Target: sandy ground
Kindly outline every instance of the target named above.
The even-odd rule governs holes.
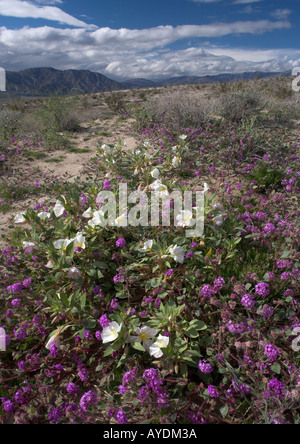
[[[15,166],[31,170],[37,168],[48,176],[57,176],[61,177],[67,173],[65,180],[72,182],[77,178],[81,178],[85,179],[87,173],[91,174],[89,167],[91,160],[95,157],[97,148],[103,144],[114,144],[120,141],[125,142],[127,150],[134,150],[140,141],[129,133],[130,124],[133,122],[129,119],[124,121],[120,120],[118,116],[114,116],[104,120],[98,119],[92,122],[81,124],[81,131],[70,138],[71,146],[77,149],[87,149],[90,151],[82,153],[74,152],[69,152],[65,150],[56,150],[48,154],[48,159],[62,157],[61,161],[56,163],[47,163],[42,160],[27,161],[23,159],[22,164]],[[17,214],[41,202],[52,205],[54,200],[48,196],[33,197],[22,201],[15,202],[12,208],[4,214],[0,212],[0,248],[7,246],[6,240],[2,239],[1,235],[7,233],[8,227],[11,223],[11,218]],[[107,133],[107,135],[98,135],[102,133]]]

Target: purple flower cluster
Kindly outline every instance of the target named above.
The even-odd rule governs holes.
[[[209,385],[207,389],[207,391],[210,397],[214,398],[218,398],[220,395],[218,391],[217,392],[216,388],[211,385]]]
[[[122,409],[118,410],[118,411],[116,415],[116,419],[119,424],[127,424],[128,422],[127,416],[126,415]]]
[[[205,360],[200,360],[198,364],[199,368],[202,373],[208,374],[213,372],[213,368],[210,363],[209,363]]]
[[[249,308],[249,309],[253,307],[256,303],[254,297],[254,295],[250,294],[246,294],[242,296],[241,303],[245,308]]]
[[[247,324],[245,322],[241,323],[233,323],[233,322],[231,319],[227,324],[227,326],[228,330],[232,333],[239,334],[241,334],[245,332],[247,328]]]
[[[214,296],[216,293],[213,287],[212,288],[209,284],[202,286],[201,293],[202,297],[208,299]]]
[[[281,399],[284,397],[285,391],[285,385],[275,377],[270,380],[269,381],[269,389],[271,393],[277,395],[275,396]]]
[[[276,361],[276,360],[280,354],[280,352],[276,347],[271,344],[267,344],[265,347],[265,353],[270,360],[272,361]]]
[[[123,238],[119,238],[116,242],[116,246],[122,249],[123,248],[126,246],[126,240]]]
[[[255,293],[259,295],[263,298],[264,298],[270,294],[270,289],[268,284],[263,282],[262,283],[258,283],[255,287]]]
[[[97,404],[98,400],[98,394],[90,390],[83,395],[80,400],[80,406],[83,411],[87,411],[90,407],[92,405],[93,405]]]
[[[148,400],[149,396],[153,395],[156,397],[158,405],[165,408],[168,406],[167,399],[170,397],[166,390],[162,386],[164,381],[160,377],[159,371],[153,368],[145,370],[142,377],[146,380],[146,384],[139,389],[138,395],[138,399],[143,403],[144,403]]]

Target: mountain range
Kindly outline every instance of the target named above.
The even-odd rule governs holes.
[[[167,86],[172,85],[195,84],[200,84],[220,82],[227,82],[237,80],[244,80],[256,78],[283,76],[290,76],[291,72],[276,73],[272,72],[248,72],[236,74],[221,74],[208,76],[187,76],[175,77],[158,81],[153,81],[145,79],[132,79],[122,82],[115,81],[101,74],[87,70],[75,70],[71,69],[62,71],[52,68],[45,67],[28,69],[18,72],[6,71],[6,92],[1,92],[0,97],[6,96],[11,97],[16,96],[33,97],[57,95],[78,94],[83,94],[94,93],[104,91],[113,91],[134,88],[143,88]]]

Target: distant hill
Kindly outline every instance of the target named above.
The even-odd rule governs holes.
[[[36,96],[47,96],[55,94],[63,95],[70,94],[82,94],[124,89],[125,85],[119,82],[114,81],[99,73],[92,72],[87,70],[67,70],[63,71],[50,68],[34,68],[16,72],[6,71],[6,84],[7,94],[13,95]]]
[[[184,76],[171,78],[158,81],[154,81],[138,78],[120,82],[110,79],[102,74],[85,70],[58,70],[51,67],[27,69],[19,72],[6,71],[6,75],[7,93],[1,92],[1,97],[6,96],[27,96],[35,97],[42,96],[75,94],[86,94],[107,91],[111,91],[134,88],[142,88],[190,84],[200,84],[220,82],[227,82],[237,80],[245,80],[249,79],[279,76],[290,76],[291,72],[278,73],[248,72],[237,74],[221,74],[209,76]]]
[[[274,72],[248,72],[232,74],[226,74],[210,75],[200,77],[192,76],[188,76],[176,77],[164,80],[159,82],[161,86],[177,85],[190,84],[203,84],[221,82],[240,81],[244,80],[248,80],[258,78],[263,78],[279,76],[283,77],[292,75],[290,71],[282,73]]]

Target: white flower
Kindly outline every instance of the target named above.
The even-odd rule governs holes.
[[[111,150],[111,149],[107,144],[103,144],[101,147],[102,151],[103,151],[104,155],[106,155],[110,154]]]
[[[68,278],[76,280],[80,279],[82,275],[80,271],[77,267],[71,267],[68,271]]]
[[[60,348],[60,343],[59,334],[57,331],[57,333],[50,337],[50,338],[46,344],[45,347],[46,349],[50,350],[50,347],[53,345],[55,345],[57,349]]]
[[[50,213],[48,212],[40,212],[38,215],[38,217],[42,220],[46,220],[48,218],[49,220],[50,216]]]
[[[27,213],[25,212],[21,212],[23,213],[19,213],[15,216],[14,221],[17,224],[21,224],[25,222],[26,222],[26,218],[25,220],[24,215]]]
[[[142,328],[138,327],[134,332],[138,335],[136,336],[130,336],[129,339],[130,342],[138,342],[142,343],[143,346],[147,351],[154,341],[150,340],[157,334],[157,331],[147,326],[143,326]]]
[[[218,216],[217,216],[214,218],[214,222],[216,226],[221,226],[223,224],[224,220],[224,216],[220,215]]]
[[[187,138],[187,135],[181,135],[180,134],[179,139],[184,140]]]
[[[192,212],[189,210],[181,210],[180,214],[176,217],[178,227],[179,226],[186,227],[186,226],[190,226],[192,219]]]
[[[164,195],[168,195],[169,194],[166,185],[162,184],[160,180],[158,179],[150,185],[150,188],[155,191],[160,193],[160,196]]]
[[[153,244],[153,240],[149,240],[145,242],[144,243],[144,244],[142,248],[139,250],[142,252],[147,252],[151,251]]]
[[[165,336],[159,335],[156,341],[150,346],[149,350],[149,354],[154,357],[157,358],[161,358],[159,357],[163,356],[162,348],[166,348],[168,346],[169,342],[169,337]]]
[[[102,339],[103,343],[106,343],[114,341],[117,338],[122,326],[122,324],[119,325],[117,322],[114,321],[110,323],[109,326],[104,328],[101,337],[102,335]]]
[[[52,269],[54,266],[54,262],[50,259],[45,266],[50,269]]]
[[[204,191],[203,189],[204,193],[208,191],[209,189],[209,187],[207,183],[204,183]]]
[[[38,249],[37,245],[35,243],[26,241],[23,241],[23,246],[25,249],[29,249],[28,252],[33,253],[31,252],[35,249]]]
[[[172,159],[172,165],[175,167],[179,166],[181,163],[181,158],[176,156]]]
[[[92,219],[88,222],[88,225],[93,228],[94,228],[97,226],[105,226],[106,224],[103,211],[99,210],[95,210],[97,211],[94,211]]]
[[[127,226],[127,215],[125,212],[124,214],[120,216],[116,219],[115,220],[115,225],[118,226]]]
[[[82,217],[86,218],[90,218],[93,217],[93,212],[90,206],[82,215]]]
[[[156,168],[151,172],[151,176],[155,179],[159,179],[158,178],[160,174],[160,171]]]
[[[169,252],[170,250],[170,253],[173,257],[175,261],[181,263],[181,265],[184,261],[184,254],[183,249],[179,246],[175,245],[174,247],[170,247]]]
[[[54,242],[53,243],[55,249],[59,249],[63,248],[65,250],[70,243],[73,242],[73,239],[60,239]]]
[[[58,217],[62,216],[65,210],[65,208],[61,202],[59,201],[57,201],[55,205],[53,210],[56,217]]]
[[[223,205],[218,203],[214,203],[212,206],[213,211],[214,210],[217,210],[223,212],[224,210],[224,209]]]
[[[85,249],[85,238],[82,233],[83,232],[78,232],[80,233],[77,233],[75,238],[73,239],[74,241],[74,250],[77,247],[79,247],[83,249]]]

